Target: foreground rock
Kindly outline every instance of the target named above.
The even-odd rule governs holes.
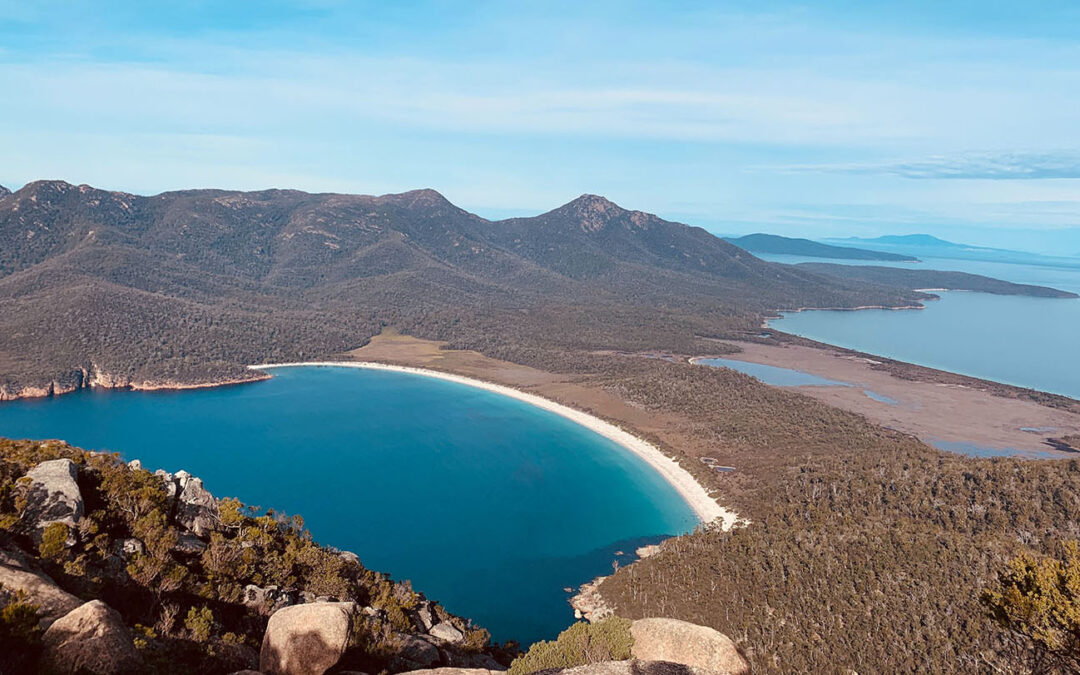
[[[39,671],[49,675],[89,674],[94,675],[115,675],[142,672],[143,663],[133,645],[132,638],[119,613],[97,599],[86,603],[73,610],[52,624],[42,638],[43,650]]]
[[[437,668],[421,669],[406,672],[400,675],[501,675],[506,671],[481,668],[468,668],[441,667]]]
[[[696,670],[714,673],[738,675],[749,671],[749,665],[728,637],[711,628],[673,619],[659,618],[651,618],[633,621],[630,631],[634,641],[630,652],[634,658],[645,661],[662,661],[685,665]]]
[[[55,621],[82,604],[80,599],[60,588],[40,567],[36,562],[14,547],[0,541],[0,584],[6,592],[13,593],[20,591],[25,592],[33,603],[39,606],[40,626],[45,629]]]
[[[260,671],[268,675],[321,675],[338,663],[348,646],[356,610],[355,602],[323,602],[291,606],[278,610],[270,617],[264,637],[260,657]]]
[[[64,458],[42,462],[26,473],[26,477],[30,480],[26,495],[28,504],[26,510],[27,517],[34,523],[35,534],[39,541],[46,527],[54,523],[64,523],[72,533],[84,511],[84,502],[77,483],[78,467],[69,459]],[[68,544],[75,544],[72,536]]]
[[[662,661],[624,660],[626,661],[613,661],[584,665],[559,671],[561,675],[715,675],[710,671],[704,671],[681,664]]]
[[[412,668],[430,668],[442,664],[442,655],[437,646],[433,643],[434,639],[410,634],[399,633],[395,635],[398,641],[398,669],[405,670]]]

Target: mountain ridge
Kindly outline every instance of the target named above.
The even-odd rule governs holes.
[[[0,382],[11,395],[25,387],[73,388],[95,366],[116,381],[200,383],[236,379],[245,364],[333,355],[360,346],[387,325],[460,346],[551,359],[569,349],[689,348],[700,336],[753,335],[766,311],[805,306],[910,305],[924,295],[901,289],[842,279],[763,261],[699,228],[622,207],[600,196],[586,194],[538,216],[491,221],[460,208],[431,188],[375,196],[274,189],[257,191],[185,190],[142,196],[53,180],[31,182],[0,201]]]
[[[824,258],[862,260],[874,260],[904,262],[918,262],[917,257],[852,247],[826,244],[803,238],[794,238],[762,233],[755,233],[738,237],[725,237],[726,240],[751,252],[794,255]]]

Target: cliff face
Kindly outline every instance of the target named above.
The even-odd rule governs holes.
[[[163,379],[135,379],[128,375],[114,375],[102,371],[94,364],[90,369],[84,368],[71,372],[68,377],[52,381],[42,386],[11,384],[0,384],[0,402],[31,398],[39,398],[62,395],[83,389],[101,388],[108,389],[127,389],[137,391],[148,391],[193,389],[257,381],[270,378],[267,374],[256,371],[248,371],[237,376],[214,379],[204,382]]]

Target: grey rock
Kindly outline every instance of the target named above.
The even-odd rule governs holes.
[[[337,664],[347,647],[352,631],[356,607],[355,603],[311,603],[288,607],[278,610],[270,617],[264,637],[260,657],[260,671],[269,675],[321,675]]]
[[[62,523],[68,527],[69,531],[68,545],[74,545],[75,541],[74,534],[76,526],[84,511],[84,503],[77,484],[78,468],[70,459],[63,458],[40,463],[25,475],[31,480],[26,493],[28,504],[26,512],[29,519],[34,525],[35,538],[39,543],[46,527],[57,522]]]
[[[421,669],[406,672],[400,675],[493,675],[497,673],[502,673],[506,669],[467,668],[451,667],[437,667],[439,668]]]
[[[435,644],[418,636],[400,633],[396,635],[399,643],[398,656],[406,662],[420,668],[428,668],[441,663],[441,655]]]
[[[663,661],[681,664],[697,670],[715,673],[736,675],[749,672],[749,665],[731,640],[725,635],[711,628],[673,619],[663,618],[650,618],[632,621],[631,634],[634,640],[630,653],[634,658],[646,661]]]
[[[217,527],[219,520],[219,514],[217,502],[211,493],[206,490],[201,479],[192,476],[185,471],[178,471],[175,477],[179,488],[176,507],[176,519],[179,524],[201,537],[206,537]]]
[[[626,660],[595,663],[557,671],[562,675],[718,675],[709,671],[704,671],[681,664],[659,661]]]
[[[200,555],[207,549],[207,543],[198,536],[192,533],[182,533],[177,537],[177,542],[172,549],[179,553],[187,555]]]
[[[115,554],[123,558],[128,558],[145,553],[145,546],[138,538],[127,538],[118,540],[114,544],[113,549]]]
[[[273,585],[263,588],[253,584],[248,584],[244,589],[242,603],[249,607],[266,610],[273,611],[296,604],[297,598],[293,593],[282,591],[278,586]],[[315,602],[314,597],[310,600],[303,600],[305,604]]]
[[[0,542],[0,584],[6,592],[24,591],[34,604],[38,604],[40,620],[39,624],[42,628],[46,628],[58,619],[81,605],[83,601],[60,588],[40,567],[36,562],[13,545]]]
[[[444,622],[435,625],[429,631],[430,635],[446,642],[453,643],[457,643],[464,640],[464,634],[459,630],[449,623]]]
[[[43,636],[40,671],[48,675],[88,674],[99,675],[113,675],[142,672],[143,661],[134,647],[131,635],[118,612],[97,599],[79,606],[52,624]]]
[[[412,621],[418,630],[426,632],[431,630],[437,621],[437,618],[432,610],[430,603],[425,602],[420,604],[418,608],[410,612]]]

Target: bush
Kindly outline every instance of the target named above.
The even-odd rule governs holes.
[[[30,672],[40,644],[41,630],[38,625],[39,617],[37,605],[30,602],[29,597],[22,591],[11,593],[0,586],[0,673]]]
[[[1042,556],[1026,552],[1013,559],[999,575],[997,584],[985,590],[980,598],[995,622],[1030,647],[1030,665],[1034,672],[1080,672],[1080,542],[1068,541],[1060,545],[1058,557]]]
[[[212,611],[206,606],[199,608],[193,606],[190,609],[185,620],[185,626],[191,634],[192,639],[199,643],[203,643],[208,641],[213,633],[215,625],[214,617]]]
[[[53,560],[59,559],[65,554],[69,531],[66,524],[59,522],[55,522],[49,524],[45,529],[42,536],[42,541],[39,547],[39,553],[42,558]]]
[[[514,660],[509,671],[509,675],[523,675],[546,669],[574,667],[599,662],[624,660],[630,658],[630,651],[633,641],[630,631],[631,621],[613,616],[593,624],[582,622],[576,623],[561,633],[555,641],[543,641],[533,644],[526,653]]]

